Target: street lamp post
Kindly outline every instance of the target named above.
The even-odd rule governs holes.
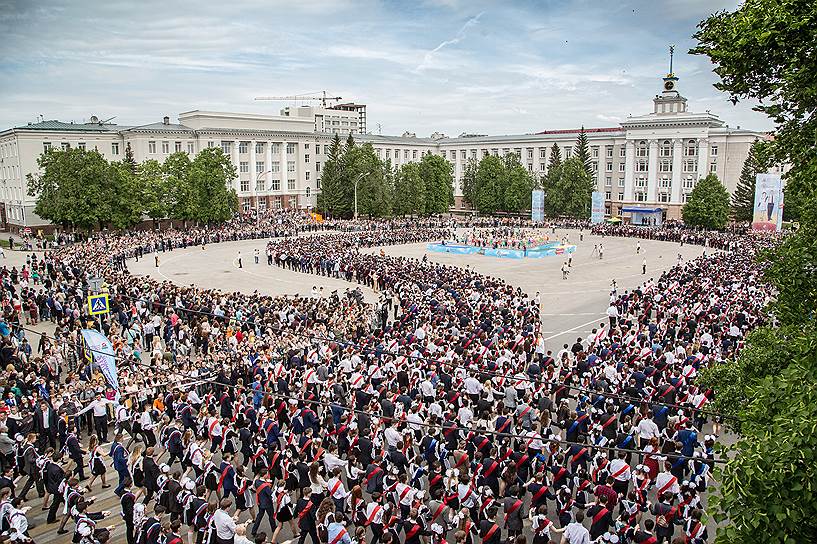
[[[358,205],[357,190],[359,181],[364,177],[370,174],[372,172],[366,172],[358,175],[354,182],[354,219],[357,220],[358,218]]]

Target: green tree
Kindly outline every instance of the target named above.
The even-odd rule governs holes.
[[[559,189],[559,185],[563,167],[559,164],[549,169],[547,173],[544,177],[541,185],[545,194],[544,203],[544,215],[553,217],[559,215],[558,210],[560,203],[561,194]]]
[[[756,179],[756,175],[765,171],[766,166],[761,163],[758,156],[758,142],[750,147],[749,153],[744,162],[739,180],[735,191],[731,199],[731,210],[733,218],[737,221],[751,221],[753,216]]]
[[[588,140],[584,127],[582,126],[576,141],[576,148],[575,157],[579,159],[583,165],[585,170],[590,178],[594,179],[594,174],[592,169],[592,165]]]
[[[231,185],[236,176],[236,170],[228,156],[224,154],[220,148],[214,147],[201,150],[192,162],[188,171],[188,177],[191,193],[191,218],[204,223],[215,223],[229,220],[238,209],[238,198]]]
[[[770,164],[788,164],[791,168],[784,174],[786,199],[785,214],[793,219],[792,212],[805,210],[804,202],[817,192],[817,117],[817,61],[814,54],[814,38],[817,31],[817,13],[813,3],[800,0],[747,0],[734,12],[721,11],[701,22],[695,37],[699,44],[689,52],[707,56],[715,66],[714,71],[720,78],[715,87],[728,93],[733,102],[748,99],[756,103],[754,109],[767,115],[775,124],[774,138],[768,145]]]
[[[138,182],[138,186],[144,206],[145,213],[154,220],[168,217],[170,213],[170,186],[167,180],[167,176],[163,170],[162,164],[157,161],[152,159],[148,159],[139,165],[135,178]]]
[[[352,186],[352,198],[354,202],[354,182],[358,179],[358,214],[379,217],[391,215],[392,208],[391,193],[387,184],[386,166],[377,156],[371,144],[367,143],[360,146],[353,146],[346,151],[344,157],[344,180],[349,179],[345,182]]]
[[[122,161],[124,165],[133,176],[137,175],[138,162],[135,159],[130,143],[131,142],[127,142],[125,149],[125,156],[123,161]]]
[[[765,275],[777,294],[769,309],[781,327],[757,331],[751,335],[738,363],[719,364],[701,376],[703,383],[713,385],[719,392],[715,405],[737,417],[741,438],[722,455],[729,462],[715,475],[719,483],[709,501],[716,520],[730,521],[717,532],[716,543],[725,544],[756,542],[775,544],[812,542],[817,531],[817,501],[813,500],[817,482],[817,463],[813,462],[817,444],[814,422],[817,417],[817,336],[815,329],[815,309],[817,305],[817,278],[814,267],[817,257],[817,138],[817,62],[813,44],[817,26],[817,11],[812,3],[795,0],[747,0],[734,12],[718,12],[701,23],[695,37],[699,43],[691,52],[708,56],[721,80],[715,86],[728,93],[733,101],[749,99],[776,124],[773,140],[763,145],[771,163],[787,163],[785,215],[800,217],[800,230],[786,237],[778,247],[762,255],[767,264]]]
[[[461,188],[463,196],[463,200],[470,206],[476,210],[477,193],[476,176],[477,178],[478,162],[473,157],[466,162],[461,182],[462,186]]]
[[[145,189],[131,172],[130,165],[123,161],[109,164],[106,173],[106,198],[110,215],[108,220],[113,227],[120,229],[128,229],[141,221],[145,208]]]
[[[714,173],[698,181],[688,198],[687,202],[682,209],[682,217],[685,224],[694,227],[701,227],[709,229],[722,229],[727,225],[729,214],[729,193]]]
[[[589,218],[592,193],[594,189],[594,183],[586,171],[579,157],[572,157],[555,169],[559,177],[554,176],[552,183],[548,188],[550,192],[548,197],[554,215],[565,216],[583,219]]]
[[[394,213],[400,215],[421,214],[425,209],[425,186],[420,171],[420,164],[415,162],[411,162],[401,165],[395,179],[394,200]]]
[[[503,174],[506,180],[503,184],[504,188],[503,203],[503,210],[510,212],[520,212],[531,209],[531,194],[534,184],[533,178],[525,166],[521,164],[516,154],[511,154],[506,157],[504,168],[505,170]]]
[[[423,182],[424,192],[423,213],[427,215],[446,213],[454,202],[453,187],[453,165],[441,156],[434,154],[425,154],[419,164],[419,172]]]
[[[562,161],[561,153],[560,149],[556,143],[554,143],[551,148],[548,164],[548,171],[561,165]]]
[[[77,227],[83,229],[90,229],[96,226],[104,226],[110,219],[111,215],[108,186],[108,163],[98,151],[72,148],[66,150],[51,150],[44,153],[38,158],[39,174],[27,174],[28,194],[37,197],[35,213],[43,218],[66,227]]]
[[[506,170],[503,161],[498,157],[492,155],[488,155],[481,160],[478,167],[476,179],[477,191],[477,210],[483,214],[492,214],[503,209],[504,205],[504,194],[506,174]]]
[[[353,191],[350,191],[349,183],[345,181],[344,173],[345,164],[344,159],[346,151],[338,135],[336,133],[329,149],[327,159],[323,166],[321,174],[321,192],[318,196],[318,208],[329,216],[336,217],[346,217],[351,216],[353,207]]]
[[[187,154],[182,152],[177,152],[168,156],[162,165],[162,171],[166,185],[166,206],[167,216],[173,219],[189,220],[194,219],[193,212],[193,193],[189,178],[189,173],[192,162]],[[150,207],[147,211],[150,215]]]

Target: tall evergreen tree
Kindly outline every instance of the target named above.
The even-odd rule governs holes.
[[[548,172],[552,169],[560,166],[562,162],[561,152],[560,149],[555,142],[551,148],[548,164]]]
[[[131,147],[130,142],[127,142],[125,150],[125,156],[123,161],[123,165],[130,171],[133,176],[136,176],[137,174],[138,163],[136,161]]]
[[[351,215],[353,203],[349,197],[348,187],[344,187],[344,160],[346,151],[337,133],[336,133],[330,146],[328,156],[321,173],[321,191],[318,196],[318,208],[325,213],[334,217]]]
[[[737,221],[751,221],[753,214],[756,180],[756,175],[766,170],[766,165],[762,164],[759,156],[759,143],[757,142],[750,147],[749,153],[743,165],[740,177],[735,192],[732,196],[731,203],[731,210],[733,218]]]
[[[576,151],[575,155],[583,164],[584,168],[591,180],[594,178],[588,140],[584,127],[582,126],[576,141]]]

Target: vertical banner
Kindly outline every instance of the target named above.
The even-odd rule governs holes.
[[[96,330],[88,329],[82,329],[81,332],[84,348],[84,353],[85,357],[88,361],[97,365],[107,381],[117,394],[117,400],[119,396],[118,379],[115,354],[111,343],[107,338]]]
[[[604,194],[599,191],[592,191],[591,208],[591,224],[598,224],[604,222],[605,211]]]
[[[752,230],[759,231],[780,231],[782,227],[783,209],[783,196],[781,174],[757,174],[752,224]]]
[[[531,218],[532,222],[544,222],[544,190],[533,190],[532,193]]]

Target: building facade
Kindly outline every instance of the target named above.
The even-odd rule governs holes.
[[[425,153],[439,154],[451,163],[455,182],[455,209],[463,209],[461,185],[467,162],[489,155],[504,156],[514,152],[530,172],[545,177],[552,145],[559,146],[563,159],[573,156],[579,129],[553,130],[527,134],[494,136],[476,135],[417,137],[408,131],[399,137],[358,133],[365,129],[365,106],[350,104],[347,109],[318,108],[313,107],[285,109],[277,116],[191,110],[179,115],[177,124],[165,117],[161,122],[137,126],[122,126],[99,121],[93,117],[87,124],[45,121],[0,131],[0,219],[7,230],[40,229],[48,223],[34,214],[36,198],[28,195],[26,175],[38,173],[37,159],[45,149],[75,147],[98,150],[107,160],[121,160],[129,146],[138,162],[150,159],[161,161],[176,151],[194,156],[202,149],[219,146],[236,166],[237,178],[232,182],[243,209],[304,208],[315,206],[320,186],[321,170],[334,134],[353,134],[359,143],[370,143],[380,157],[396,166],[420,160]],[[713,113],[688,112],[687,100],[677,90],[678,79],[672,73],[663,78],[662,92],[654,97],[652,113],[631,117],[616,127],[586,129],[597,189],[604,194],[607,214],[628,216],[628,208],[662,208],[665,218],[676,218],[697,180],[714,172],[731,193],[735,190],[744,161],[754,141],[768,137],[765,133],[729,127]]]

